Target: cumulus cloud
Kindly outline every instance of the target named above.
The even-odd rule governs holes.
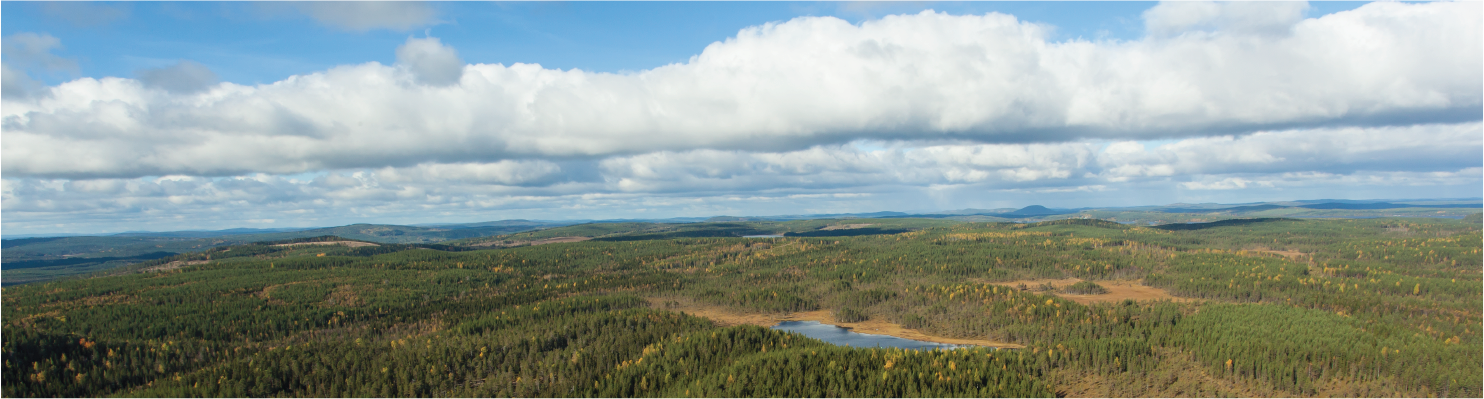
[[[493,163],[424,164],[409,168],[385,168],[380,171],[383,180],[394,183],[411,182],[427,182],[431,181],[473,184],[489,184],[523,186],[530,185],[544,185],[553,183],[561,171],[559,166],[552,162],[541,160],[522,162],[505,160]]]
[[[775,214],[922,209],[926,197],[941,209],[981,207],[995,199],[1021,195],[1036,203],[1075,196],[1107,206],[1111,199],[1153,189],[1154,203],[1171,202],[1169,191],[1222,194],[1221,201],[1234,202],[1253,189],[1325,195],[1361,187],[1412,193],[1476,193],[1481,177],[1482,124],[1474,123],[1404,127],[1270,130],[1240,137],[1193,138],[1160,144],[1133,142],[1085,142],[1042,144],[998,144],[897,142],[815,146],[804,150],[777,152],[714,150],[666,151],[594,160],[595,177],[549,160],[435,163],[398,167],[335,170],[310,176],[259,174],[216,178],[177,175],[141,178],[68,179],[4,178],[0,202],[7,228],[25,232],[52,220],[122,226],[114,230],[138,230],[141,223],[168,223],[174,217],[213,221],[223,228],[290,214],[297,222],[324,225],[368,220],[422,222],[440,218],[466,221],[507,218],[552,218],[748,214]]]
[[[438,38],[429,37],[420,39],[416,38],[410,38],[402,45],[396,49],[397,63],[410,72],[415,80],[421,83],[434,86],[445,86],[458,84],[463,75],[465,64],[458,55],[456,50],[449,46],[443,45]]]
[[[385,29],[403,31],[431,25],[437,22],[437,12],[429,4],[420,2],[374,1],[315,1],[295,4],[299,10],[321,23],[341,29],[361,32],[378,29]]]
[[[19,99],[28,97],[34,92],[40,89],[43,85],[29,77],[25,72],[11,68],[9,64],[0,63],[0,98],[12,99]]]
[[[745,29],[732,39],[712,44],[688,62],[625,75],[548,69],[532,64],[460,66],[455,52],[435,39],[411,39],[398,50],[399,66],[350,65],[259,86],[223,84],[208,95],[184,97],[151,92],[137,80],[111,78],[75,80],[52,88],[54,98],[5,102],[3,168],[9,175],[48,178],[125,177],[172,174],[221,176],[461,162],[550,157],[593,159],[665,151],[791,151],[860,139],[903,140],[966,140],[983,143],[1085,140],[1136,140],[1234,134],[1282,127],[1397,125],[1478,120],[1481,112],[1481,42],[1479,2],[1413,4],[1375,3],[1350,11],[1292,22],[1290,35],[1273,36],[1215,25],[1217,34],[1186,35],[1126,42],[1046,41],[1046,28],[999,14],[956,16],[931,12],[887,17],[854,25],[838,19],[807,17]],[[87,162],[55,162],[59,154],[86,156]]]
[[[842,212],[1027,205],[1002,198],[1084,198],[1082,205],[1107,205],[1110,198],[1147,198],[1138,204],[1163,203],[1171,193],[1224,201],[1254,192],[1319,193],[1358,187],[1477,196],[1484,159],[1484,80],[1479,2],[1411,4],[1376,3],[1319,18],[1303,19],[1304,4],[1164,3],[1144,14],[1149,36],[1134,41],[1047,41],[1047,28],[1000,14],[957,16],[928,12],[851,24],[838,19],[807,17],[749,28],[681,63],[624,74],[548,69],[535,64],[469,65],[437,37],[409,38],[395,50],[396,63],[347,65],[254,87],[218,81],[208,67],[188,61],[125,78],[83,78],[46,88],[25,73],[74,68],[73,61],[54,55],[61,42],[44,34],[6,36],[0,151],[0,206],[7,231],[55,230],[84,221],[138,231],[148,224],[214,219],[222,228],[273,219],[325,225],[358,221],[427,222],[438,219],[614,217]],[[413,25],[347,25],[345,29],[364,30]]]
[[[1253,184],[1268,187],[1274,186],[1271,182],[1264,181],[1254,182],[1243,178],[1235,177],[1228,177],[1215,181],[1195,181],[1179,183],[1182,188],[1193,190],[1224,190],[1243,189],[1247,188],[1249,184]]]
[[[206,89],[219,82],[217,75],[206,66],[190,60],[182,60],[177,63],[166,67],[143,69],[136,72],[139,81],[146,87],[160,88],[169,92],[179,94],[195,93]]]
[[[700,150],[680,152],[659,152],[635,156],[610,158],[600,162],[604,178],[612,184],[612,189],[628,192],[672,192],[764,190],[782,188],[819,189],[878,186],[882,185],[925,186],[947,184],[981,184],[991,187],[1007,188],[1044,185],[1049,181],[1062,181],[1081,173],[1095,151],[1095,147],[1085,143],[997,145],[938,145],[922,147],[902,147],[869,151],[849,146],[822,146],[805,150],[779,153],[760,153],[737,151]]]
[[[865,150],[852,146],[824,146],[783,153],[706,150],[655,153],[605,159],[601,164],[605,177],[617,190],[635,192],[674,192],[704,190],[756,190],[772,188],[837,188],[890,184],[916,186],[952,184],[1011,189],[1056,185],[1050,192],[1065,191],[1065,187],[1104,187],[1108,184],[1145,180],[1186,180],[1186,189],[1241,188],[1252,179],[1241,177],[1223,181],[1232,175],[1296,173],[1300,172],[1345,175],[1356,173],[1454,171],[1484,164],[1484,126],[1478,123],[1398,127],[1313,129],[1256,132],[1250,135],[1187,139],[1151,147],[1139,142],[1032,144],[958,144],[910,146],[903,142],[890,148]],[[1214,182],[1201,180],[1211,176],[1225,176]]]
[[[1408,171],[1453,170],[1484,164],[1484,125],[1476,122],[1444,125],[1420,125],[1397,127],[1312,129],[1258,132],[1250,135],[1195,138],[1149,148],[1137,142],[1121,142],[1110,144],[1098,158],[1103,176],[1113,181],[1123,181],[1133,177],[1245,173],[1282,173],[1294,171],[1314,171],[1345,174],[1361,171]]]

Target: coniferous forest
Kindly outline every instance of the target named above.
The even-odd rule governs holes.
[[[1481,342],[1481,235],[1479,222],[1433,219],[1308,220],[1272,219],[1139,227],[1097,220],[1071,219],[1038,223],[931,223],[907,229],[776,238],[707,237],[704,231],[507,247],[417,244],[315,245],[344,239],[325,237],[230,246],[150,261],[115,275],[8,287],[3,290],[3,391],[6,397],[166,396],[295,397],[746,397],[1341,396],[1378,397],[1481,397],[1484,346]],[[1014,347],[920,351],[843,347],[755,325],[719,323],[672,306],[674,299],[749,315],[828,310],[839,322],[880,321],[938,337],[1005,342]],[[1094,300],[1129,285],[1167,293],[1165,297]],[[1021,282],[1077,280],[1062,288]]]

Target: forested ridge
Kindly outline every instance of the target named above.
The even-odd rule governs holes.
[[[235,245],[136,265],[131,274],[10,287],[3,289],[3,394],[14,397],[95,396],[599,396],[603,397],[808,396],[1481,396],[1481,235],[1478,223],[1416,219],[1227,221],[1218,224],[1133,227],[1104,221],[1072,219],[1031,224],[962,222],[895,234],[770,238],[709,237],[703,232],[494,249],[452,245]],[[776,313],[827,310],[840,322],[883,321],[943,337],[1016,343],[1024,348],[915,351],[838,347],[798,335],[747,325],[727,327],[656,303],[656,298],[678,298],[741,313]],[[1107,295],[1106,282],[1132,282],[1172,293],[1169,299],[1079,303],[1062,294]],[[1009,282],[1069,278],[1084,280],[1063,292],[1022,289]],[[327,236],[294,242],[339,241]]]

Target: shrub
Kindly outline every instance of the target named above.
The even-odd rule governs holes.
[[[1090,295],[1096,295],[1105,294],[1109,292],[1106,288],[1098,284],[1088,281],[1082,281],[1069,286],[1064,289],[1065,292],[1073,294]]]

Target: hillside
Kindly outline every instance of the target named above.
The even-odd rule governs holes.
[[[745,238],[722,235],[748,230],[821,232],[855,229],[836,220],[790,225],[719,223],[711,226],[715,236],[661,237],[670,233],[701,234],[649,225],[566,227],[561,234],[592,233],[587,241],[499,248],[438,244],[373,244],[332,237],[225,246],[136,265],[129,274],[8,287],[3,292],[5,396],[667,396],[1218,396],[1479,397],[1482,384],[1480,225],[1449,219],[1308,220],[1267,219],[1147,228],[1096,220],[919,225],[904,233],[821,237]],[[870,322],[926,337],[1004,342],[1016,348],[920,352],[840,347],[747,323],[788,314],[822,314],[842,322]]]
[[[446,242],[451,245],[490,246],[504,247],[522,245],[549,239],[568,237],[578,237],[603,241],[626,241],[689,237],[738,237],[752,235],[813,236],[836,236],[890,234],[912,231],[930,227],[946,226],[962,223],[954,220],[924,219],[853,219],[824,219],[781,221],[734,221],[687,223],[651,223],[639,222],[617,223],[592,223],[552,228],[506,235],[461,240]]]
[[[4,282],[6,286],[102,272],[119,267],[183,253],[199,252],[216,247],[249,243],[331,235],[350,239],[382,243],[434,243],[457,239],[503,234],[561,225],[557,223],[516,220],[430,227],[360,224],[336,227],[276,232],[254,231],[248,234],[227,234],[246,230],[207,232],[124,233],[108,236],[83,236],[11,239],[3,240],[3,260]]]

